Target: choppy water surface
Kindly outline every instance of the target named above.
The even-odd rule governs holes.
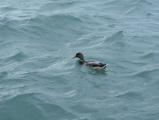
[[[0,120],[158,120],[159,118],[159,28],[159,0],[67,0],[0,0],[0,90]],[[109,67],[105,73],[97,73],[78,65],[72,58],[77,51],[83,52],[87,59],[93,59],[108,63]]]

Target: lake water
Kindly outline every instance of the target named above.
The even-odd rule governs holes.
[[[0,0],[0,120],[158,120],[159,118],[159,0],[67,0]],[[83,66],[78,65],[76,60],[71,58],[78,52],[83,52],[87,60],[97,60],[108,64],[106,72],[95,72]]]

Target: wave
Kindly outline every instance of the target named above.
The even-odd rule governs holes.
[[[127,9],[126,14],[130,14],[134,13],[137,14],[141,12],[144,13],[146,8],[147,12],[149,8],[154,6],[152,6],[152,2],[151,1],[143,0],[136,0],[138,1],[133,1],[130,6],[128,10]]]
[[[123,31],[118,31],[111,36],[106,39],[106,42],[115,42],[113,41],[121,40],[123,37],[124,36]]]
[[[79,36],[85,32],[80,30],[85,28],[81,18],[72,15],[66,14],[55,14],[53,15],[37,15],[37,16],[25,19],[14,20],[10,18],[6,17],[0,19],[0,31],[1,39],[24,39],[41,39],[41,40],[46,39],[53,40],[51,39],[60,40],[65,40],[65,39],[70,37],[75,38]]]
[[[47,26],[50,28],[51,27],[65,27],[63,26],[72,27],[74,25],[81,25],[82,21],[80,18],[70,15],[64,14],[56,14],[54,15],[48,15],[50,16],[43,15],[39,15],[33,18],[29,19],[28,24],[29,25],[38,26],[39,24]]]
[[[28,57],[24,54],[25,53],[21,51],[17,53],[8,58],[8,59],[18,61],[20,61],[18,62],[22,61]]]
[[[45,100],[41,98],[48,97],[44,95],[39,93],[28,93],[24,94],[18,95],[4,102],[4,101],[0,103],[0,119],[5,120],[3,119],[7,119],[18,120],[16,119],[23,120],[43,120],[60,119],[75,119],[77,116],[74,114],[70,112],[60,105],[59,105],[55,102],[51,101],[53,102],[43,101]]]
[[[157,79],[157,76],[156,75],[159,71],[158,65],[155,65],[156,66],[153,65],[149,67],[140,68],[140,70],[136,72],[130,74],[130,76],[137,76],[137,77],[141,77],[149,80],[152,80],[152,77],[153,79]],[[153,76],[153,77],[152,76]],[[156,77],[155,76],[156,76]]]
[[[19,35],[20,31],[14,27],[10,25],[10,22],[7,22],[0,25],[0,34],[1,38],[0,39],[3,40],[12,36],[12,37],[20,35],[20,33]],[[12,22],[13,22],[13,21],[12,20]]]
[[[131,14],[130,15],[135,13],[135,15],[138,14],[142,13],[143,16],[143,13],[148,12],[149,12],[150,9],[154,7],[152,6],[154,6],[152,1],[144,0],[129,0],[123,1],[113,0],[109,0],[111,1],[107,1],[104,3],[104,7],[107,9],[108,7],[108,11],[111,7],[111,9],[114,8],[113,10],[117,12],[121,11],[121,14],[123,14],[123,13],[127,15]]]
[[[141,56],[142,59],[153,58],[154,57],[158,57],[159,56],[159,52],[152,51],[148,51],[150,52],[147,52]]]
[[[127,8],[127,7],[131,8],[129,7],[140,5],[152,5],[152,2],[147,0],[131,0],[123,1],[113,0],[109,0],[111,1],[107,1],[103,4],[109,6],[111,6],[109,5],[120,7],[120,8],[123,7]]]
[[[59,9],[60,8],[62,10],[68,11],[66,10],[69,9],[69,8],[81,3],[83,2],[79,1],[69,0],[71,1],[51,1],[46,4],[42,6],[41,5],[40,11],[47,13],[46,12],[48,13],[49,10],[49,14],[51,10],[54,11]]]
[[[8,41],[12,41],[17,40],[15,41],[23,39],[26,37],[24,33],[22,32],[24,31],[21,31],[20,27],[22,27],[22,23],[23,24],[27,21],[23,20],[15,20],[11,18],[7,17],[4,17],[0,18],[0,34],[1,38],[0,39],[2,41],[6,41],[4,42]]]
[[[142,94],[138,92],[134,91],[130,91],[123,93],[116,96],[118,98],[123,98],[127,100],[141,100],[141,102],[144,98]]]
[[[50,16],[43,15],[39,15],[35,17],[28,20],[25,25],[20,28],[21,32],[22,31],[28,36],[35,40],[36,39],[41,40],[41,42],[46,44],[46,40],[52,43],[49,44],[53,44],[54,42],[53,40],[57,41],[56,42],[56,44],[62,44],[65,42],[71,41],[70,40],[70,38],[75,39],[78,37],[80,37],[81,34],[85,34],[83,33],[85,32],[80,30],[85,28],[84,27],[84,26],[81,19],[77,17],[70,15],[63,14],[59,14],[55,15],[48,15]]]
[[[20,51],[17,52],[10,56],[3,59],[4,60],[7,62],[8,61],[12,61],[12,60],[20,62],[21,61],[25,60],[27,57],[26,53],[25,55],[24,52]]]
[[[106,42],[104,43],[110,45],[108,46],[112,45],[110,46],[123,47],[124,45],[124,36],[123,31],[117,31],[117,32],[110,36],[111,37],[106,38],[104,42]]]
[[[152,5],[152,2],[147,0],[136,0],[135,3],[136,5],[140,4],[151,5]]]
[[[8,74],[8,72],[6,71],[2,71],[4,72],[0,72],[0,77],[1,79],[5,78]]]
[[[4,6],[0,8],[0,11],[7,12],[16,10],[18,9],[10,6]]]
[[[17,52],[16,52],[9,54],[11,53],[5,54],[4,54],[0,60],[0,64],[3,69],[1,69],[7,72],[7,73],[12,70],[14,69],[22,63],[19,63],[25,61],[28,57],[24,52],[20,51]],[[2,76],[4,76],[3,74]]]

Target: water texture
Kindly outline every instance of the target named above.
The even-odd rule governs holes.
[[[158,120],[159,118],[159,28],[159,0],[67,0],[0,0],[0,90],[0,120]],[[93,59],[101,61],[108,64],[107,72],[101,73],[95,72],[77,64],[76,60],[71,59],[79,51],[84,53],[87,59]]]

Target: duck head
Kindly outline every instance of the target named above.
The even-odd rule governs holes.
[[[75,58],[79,58],[81,60],[79,61],[84,61],[84,56],[81,52],[77,52],[79,53],[75,53],[77,54],[73,57]]]

